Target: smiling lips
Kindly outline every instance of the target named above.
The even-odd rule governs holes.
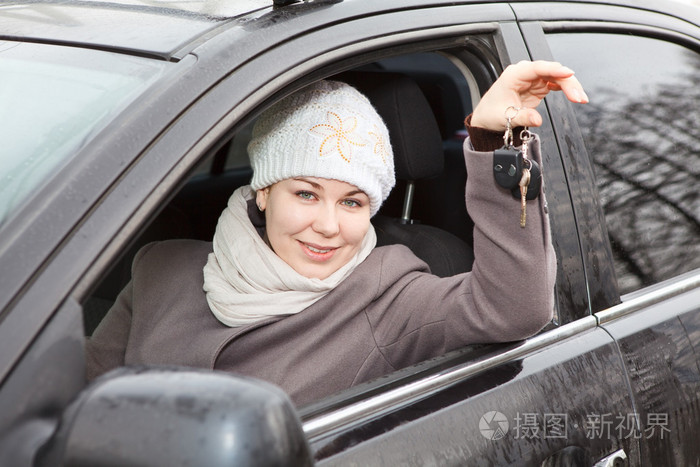
[[[310,258],[315,261],[326,261],[331,259],[338,247],[329,247],[306,243],[299,241],[305,254]]]

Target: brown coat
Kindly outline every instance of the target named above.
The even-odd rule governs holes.
[[[475,260],[472,272],[448,278],[437,278],[407,247],[395,245],[376,248],[356,270],[334,290],[301,313],[283,318],[274,318],[240,328],[227,328],[210,313],[203,291],[203,268],[212,249],[210,242],[178,240],[149,244],[141,250],[133,262],[132,279],[87,344],[89,378],[124,364],[174,364],[217,369],[258,377],[283,387],[297,404],[303,404],[417,362],[469,344],[520,340],[537,332],[552,318],[555,265],[544,198],[529,203],[527,228],[519,227],[520,204],[492,181],[491,154],[465,150],[469,176],[466,191],[467,207],[475,223],[474,240]],[[534,156],[539,160],[537,149],[533,143]]]

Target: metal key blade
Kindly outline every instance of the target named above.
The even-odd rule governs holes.
[[[528,186],[530,182],[530,172],[528,168],[524,168],[522,177],[519,183],[521,195],[521,206],[520,225],[523,229],[526,225],[526,202],[527,192]]]

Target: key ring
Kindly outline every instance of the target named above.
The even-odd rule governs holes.
[[[505,132],[503,138],[504,142],[504,146],[508,147],[512,147],[514,142],[512,127],[512,119],[516,117],[520,110],[520,108],[514,106],[510,106],[505,109],[504,115],[507,122]],[[510,115],[509,114],[510,111],[515,112]]]
[[[524,127],[524,129],[520,133],[521,145],[521,149],[523,156],[524,161],[529,162],[528,157],[529,149],[529,143],[533,138],[532,133],[528,129],[528,127]]]
[[[512,106],[507,107],[507,108],[504,113],[505,117],[509,122],[514,118],[515,118],[520,110],[520,109],[521,108],[510,105]],[[508,115],[509,111],[512,111],[510,110],[514,111],[513,115],[511,116]]]
[[[524,128],[520,133],[520,138],[523,143],[529,142],[533,137],[532,138],[532,134],[529,130],[528,127],[524,127]]]

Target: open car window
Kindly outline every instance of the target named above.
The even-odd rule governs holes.
[[[398,224],[406,214],[406,192],[413,192],[408,216],[411,223],[437,229],[453,238],[466,249],[471,249],[473,225],[464,205],[464,189],[466,177],[462,146],[466,137],[463,121],[496,76],[500,66],[493,57],[482,53],[477,46],[444,48],[437,51],[425,51],[425,47],[417,47],[416,53],[384,54],[378,59],[358,59],[352,67],[344,65],[341,70],[324,69],[323,78],[352,81],[360,87],[378,76],[397,75],[408,78],[417,85],[428,103],[439,132],[437,146],[445,165],[441,173],[416,180],[397,180],[397,185],[377,216]],[[254,118],[244,118],[233,134],[218,142],[183,185],[113,267],[107,276],[84,303],[86,334],[90,336],[130,277],[131,260],[139,249],[150,242],[176,238],[184,238],[211,241],[218,219],[233,190],[248,183],[252,174],[246,151]],[[484,358],[497,356],[517,347],[521,343],[507,343],[468,346],[407,368],[403,368],[380,379],[368,382],[302,407],[302,418],[311,418],[320,413],[364,399],[448,368],[460,367]],[[565,287],[557,291],[564,298],[569,292]],[[556,302],[560,306],[569,306],[566,298]],[[560,170],[556,164],[551,164],[554,173]],[[569,307],[566,317],[573,314],[573,307]],[[561,185],[560,191],[566,192],[566,185]],[[556,328],[558,322],[545,329]],[[557,154],[548,154],[555,161]]]
[[[416,185],[411,212],[404,213],[404,206],[407,181],[399,179],[389,198],[382,207],[379,217],[398,220],[402,216],[409,216],[415,224],[429,225],[449,233],[470,249],[473,225],[464,207],[464,187],[466,176],[462,152],[462,145],[466,136],[462,119],[471,112],[472,96],[478,99],[479,93],[473,76],[464,74],[455,64],[461,61],[448,53],[419,53],[391,57],[366,64],[352,71],[355,86],[384,75],[399,75],[407,77],[417,83],[429,104],[440,133],[438,151],[445,155],[445,168],[440,175],[414,181]],[[216,150],[200,164],[188,181],[150,224],[118,262],[112,266],[111,271],[85,303],[85,318],[86,334],[90,335],[130,278],[132,260],[139,248],[153,241],[181,238],[211,241],[220,215],[232,193],[239,187],[249,183],[252,174],[247,149],[255,119],[238,128],[233,136],[219,144]],[[347,79],[348,71],[328,79]],[[435,203],[434,199],[442,199],[442,203]],[[471,89],[467,79],[472,79]]]
[[[450,241],[470,257],[473,225],[464,205],[464,187],[467,176],[463,156],[462,146],[466,137],[463,121],[482,91],[476,81],[490,79],[482,70],[470,71],[461,49],[449,49],[438,52],[420,52],[382,58],[330,76],[329,79],[348,80],[361,89],[365,82],[387,76],[402,76],[415,83],[426,100],[438,131],[437,150],[444,159],[444,169],[439,174],[415,180],[397,180],[397,185],[375,219],[379,235],[386,226],[400,225],[406,216],[420,228],[431,228],[449,237]],[[85,328],[87,336],[91,335],[130,279],[132,259],[142,246],[154,241],[182,238],[211,241],[220,215],[235,188],[248,184],[252,173],[246,151],[254,121],[249,121],[218,146],[207,159],[200,164],[185,184],[114,265],[109,273],[84,303]],[[456,358],[464,361],[482,352],[479,346],[448,355],[440,365],[446,365]],[[406,194],[410,191],[413,195],[410,210],[406,213]],[[453,273],[468,271],[472,265],[470,259],[461,269]],[[394,378],[402,379],[405,373],[397,373]],[[432,366],[428,362],[425,372]]]

